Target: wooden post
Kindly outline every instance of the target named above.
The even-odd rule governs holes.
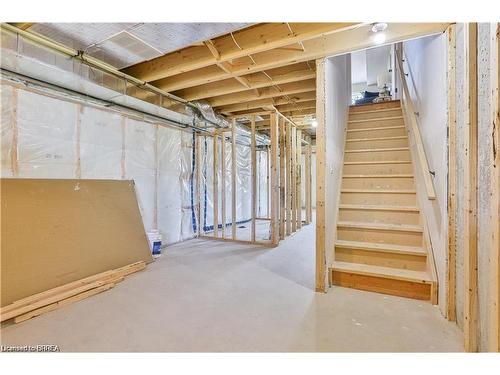
[[[456,62],[456,46],[455,25],[450,25],[447,30],[448,40],[447,50],[448,54],[448,70],[447,74],[448,92],[448,171],[448,253],[447,276],[447,319],[451,321],[456,321],[456,226],[457,204],[456,146]]]
[[[279,201],[280,205],[279,226],[280,239],[285,239],[285,183],[286,179],[285,172],[285,122],[283,118],[279,117],[278,121],[279,125],[279,163],[280,167],[279,180]]]
[[[477,89],[478,76],[477,78],[477,23],[469,23],[467,26],[466,42],[467,54],[466,68],[468,83],[468,99],[469,103],[468,120],[468,148],[466,145],[466,152],[468,161],[466,174],[467,178],[466,188],[468,199],[464,214],[466,219],[465,236],[464,273],[465,277],[464,286],[465,290],[464,317],[464,332],[465,350],[469,352],[474,352],[478,351],[477,324],[478,304],[477,285],[478,281],[477,274],[477,154],[478,144]]]
[[[216,132],[213,136],[213,215],[214,237],[217,238],[218,236],[218,210],[219,206],[218,201],[218,146],[218,136]]]
[[[231,174],[232,190],[231,188],[232,198],[232,239],[236,241],[236,180],[236,119],[233,119],[231,131]]]
[[[312,215],[311,184],[311,137],[308,135],[307,140],[308,144],[306,145],[305,160],[305,200],[306,216],[305,218],[306,224],[310,224],[312,220]]]
[[[252,214],[251,237],[251,241],[254,242],[256,241],[256,226],[257,206],[257,202],[256,198],[257,188],[256,163],[257,165],[256,150],[256,145],[255,122],[255,114],[251,118],[251,172],[252,198],[251,202],[252,208]]]
[[[291,148],[292,138],[292,124],[287,122],[286,127],[286,190],[286,234],[287,236],[291,234],[292,216],[292,191],[291,187],[292,183],[292,174],[291,170],[292,160]]]
[[[493,122],[492,126],[493,142],[493,158],[491,168],[492,195],[491,216],[492,233],[491,242],[490,271],[490,281],[491,291],[490,313],[491,327],[489,337],[489,351],[494,352],[500,352],[500,283],[499,275],[500,241],[500,134],[500,94],[499,90],[500,78],[500,23],[491,25],[490,35],[491,35],[490,51],[491,67],[492,105],[492,114]]]
[[[297,169],[296,165],[297,153],[297,130],[294,125],[292,128],[292,141],[291,146],[292,144],[291,153],[291,181],[292,179],[291,188],[292,212],[292,218],[291,229],[294,233],[297,229],[297,201],[296,197],[297,187]]]
[[[201,195],[202,185],[202,170],[203,172],[202,163],[202,147],[201,136],[198,134],[195,135],[196,159],[196,187],[197,203],[196,201],[197,209],[197,234],[199,237],[202,233],[201,214],[201,199],[202,193]]]
[[[302,174],[302,131],[299,129],[297,129],[297,159],[296,166],[297,170],[296,175],[296,201],[297,199],[296,206],[297,212],[296,216],[297,222],[297,229],[301,229],[302,225],[302,198],[301,200],[302,186],[301,180]]]
[[[270,212],[271,210],[271,193],[270,182],[271,184],[270,177],[270,173],[271,169],[270,164],[270,149],[269,145],[266,149],[266,184],[267,204],[267,212],[266,216],[269,220],[271,216]]]
[[[316,215],[316,277],[315,290],[318,292],[327,292],[327,271],[326,242],[326,232],[325,221],[326,215],[325,208],[326,160],[326,148],[325,133],[326,129],[325,122],[325,58],[316,60],[316,70],[317,74],[316,79],[316,120],[318,123],[316,131],[316,170],[317,174],[316,193],[317,200]]]
[[[221,197],[222,223],[222,227],[221,231],[222,231],[221,237],[224,238],[226,237],[226,188],[226,161],[225,150],[226,146],[224,130],[221,133]]]
[[[271,241],[273,245],[278,245],[279,241],[279,224],[278,220],[279,212],[279,198],[278,175],[278,134],[277,113],[271,113],[270,118],[271,153]]]

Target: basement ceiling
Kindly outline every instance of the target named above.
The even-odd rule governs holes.
[[[244,28],[252,24],[246,23],[39,23],[32,26],[28,30],[40,34],[74,49],[81,50],[119,69],[127,67],[206,40]]]

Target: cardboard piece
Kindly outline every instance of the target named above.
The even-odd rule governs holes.
[[[16,179],[1,179],[1,306],[7,305],[22,298],[105,271],[125,266],[141,260],[151,262],[152,258],[140,213],[133,181],[105,180]]]

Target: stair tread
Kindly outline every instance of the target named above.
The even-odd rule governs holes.
[[[368,205],[346,204],[340,204],[339,207],[341,209],[348,209],[371,210],[394,211],[408,211],[419,212],[419,208],[415,206],[400,206],[378,205]]]
[[[419,271],[386,267],[362,264],[337,261],[334,261],[331,268],[335,271],[347,272],[362,275],[372,276],[407,281],[426,284],[433,284],[432,280],[429,274],[425,271]]]
[[[416,190],[412,189],[341,189],[341,192],[350,193],[372,193],[391,194],[416,194]]]
[[[405,135],[406,136],[401,136],[383,137],[363,138],[353,139],[348,139],[345,141],[350,142],[369,141],[382,140],[392,140],[405,139],[409,138]]]
[[[357,120],[350,120],[347,122],[352,123],[359,123],[375,121],[381,121],[397,119],[403,119],[403,116],[394,116],[392,117],[373,118]]]
[[[343,178],[412,178],[415,176],[412,174],[347,174],[343,175]]]
[[[400,245],[380,243],[366,242],[353,241],[341,240],[336,240],[335,245],[339,247],[348,248],[367,250],[371,250],[402,254],[423,256],[427,256],[426,251],[421,247]]]
[[[372,164],[411,164],[411,161],[389,160],[385,160],[381,161],[360,161],[348,162],[344,162],[344,165],[353,165]]]
[[[381,223],[367,222],[344,221],[337,221],[337,227],[359,228],[370,229],[393,230],[409,232],[422,232],[423,230],[422,226],[418,225],[408,224]]]
[[[376,127],[371,128],[353,129],[347,129],[347,132],[353,132],[368,131],[381,130],[398,129],[405,128],[405,126],[403,125],[394,126]]]
[[[361,149],[349,150],[345,150],[346,153],[352,153],[371,152],[379,152],[398,151],[405,151],[409,150],[409,147],[394,147],[392,148],[375,148]]]
[[[370,113],[377,113],[389,111],[401,110],[401,107],[395,107],[393,108],[388,108],[375,110],[367,111],[355,112],[357,111],[351,112],[349,113],[351,114],[356,114],[363,113],[361,114]]]

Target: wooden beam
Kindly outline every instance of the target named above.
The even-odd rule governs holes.
[[[231,182],[232,186],[231,190],[232,202],[232,239],[236,241],[236,204],[237,200],[236,193],[236,171],[237,173],[236,166],[237,166],[236,159],[236,119],[233,119],[231,130]]]
[[[251,240],[252,242],[256,242],[256,228],[257,206],[257,176],[256,172],[257,168],[256,145],[255,117],[256,116],[252,116],[251,121],[251,187],[252,185],[251,191],[252,197],[251,199],[252,211]]]
[[[296,127],[292,126],[292,131],[291,135],[292,139],[291,146],[291,185],[292,215],[291,222],[292,220],[291,227],[291,231],[294,232],[297,230],[297,199],[296,197],[297,189],[297,131]]]
[[[196,147],[196,166],[197,170],[196,177],[197,206],[197,223],[198,221],[197,234],[199,238],[203,233],[203,226],[201,222],[201,216],[202,207],[201,202],[202,180],[203,167],[202,164],[203,161],[202,156],[203,155],[202,150],[202,136],[197,133],[195,137]]]
[[[218,211],[219,207],[218,198],[219,193],[218,190],[218,157],[219,159],[218,152],[218,135],[214,133],[213,140],[213,215],[214,237],[216,238],[219,236],[218,225],[219,224],[218,219],[219,216]]]
[[[237,62],[232,71],[232,75],[244,75],[305,61],[313,60],[327,56],[333,56],[374,47],[377,45],[372,37],[371,24],[362,25],[355,28],[352,28],[313,39],[304,42],[305,51],[297,50],[284,50],[274,49],[252,55],[253,60]],[[443,32],[450,23],[390,23],[386,31],[386,44],[391,44],[400,41]],[[203,68],[191,71],[189,75],[182,78],[187,87],[223,80],[232,77],[220,69],[214,71],[210,65]],[[135,67],[127,68],[125,72],[146,81],[150,81],[165,77],[165,70],[159,64],[151,65],[151,60],[147,69],[143,67],[139,70]],[[176,63],[173,67],[177,72],[183,74],[182,63]],[[204,47],[205,54],[214,59],[210,52]]]
[[[491,223],[492,227],[490,265],[490,278],[489,285],[491,286],[490,297],[490,309],[489,313],[491,324],[489,339],[489,351],[494,352],[500,351],[500,274],[500,175],[500,94],[499,90],[500,78],[500,23],[491,24],[490,34],[491,36],[490,48],[492,99],[492,114],[493,122],[492,127],[493,145],[493,158],[490,169],[492,174],[491,179],[492,184],[491,189],[492,193],[491,210]]]
[[[296,175],[296,199],[297,201],[296,206],[297,212],[296,216],[297,222],[297,229],[301,229],[302,225],[302,202],[301,198],[302,188],[301,180],[302,170],[302,165],[301,161],[302,157],[302,130],[296,129],[297,133],[296,138],[297,144],[296,148],[297,156],[296,155],[297,161],[296,166],[297,170]]]
[[[272,105],[277,106],[291,103],[291,102],[295,103],[315,99],[316,96],[315,91],[310,91],[308,92],[300,93],[292,95],[287,98],[286,97],[278,98],[263,99],[246,102],[247,103],[234,104],[217,108],[217,112],[227,114],[233,114],[235,115],[244,114],[247,112],[252,110],[264,108]]]
[[[312,203],[311,196],[312,198],[311,191],[311,175],[312,177],[311,170],[311,139],[309,135],[307,138],[308,144],[304,147],[306,148],[305,157],[305,179],[304,177],[305,183],[305,212],[306,210],[305,220],[306,224],[310,224],[312,220]]]
[[[287,236],[291,234],[292,204],[292,191],[291,187],[292,183],[292,175],[291,171],[292,159],[291,147],[292,143],[292,123],[286,123],[286,234]]]
[[[279,225],[280,239],[285,239],[285,214],[286,210],[285,201],[285,196],[286,192],[285,187],[286,180],[285,169],[285,120],[281,117],[278,118],[279,130],[279,162],[280,167],[279,180],[279,194],[280,206]]]
[[[317,97],[316,118],[318,125],[316,129],[316,170],[317,174],[316,179],[316,197],[317,201],[316,214],[316,277],[315,288],[316,292],[327,292],[327,285],[328,269],[326,249],[326,228],[325,223],[326,215],[325,204],[326,196],[325,192],[326,176],[326,148],[325,133],[326,129],[325,118],[325,59],[316,60],[317,81],[317,88],[316,93]]]
[[[137,64],[123,70],[128,74],[149,82],[214,65],[218,62],[225,62],[235,60],[299,42],[355,27],[360,24],[352,23],[299,23],[293,24],[294,33],[290,33],[286,25],[282,23],[261,24],[213,39],[210,43],[210,50],[203,46],[191,46],[142,63]],[[212,51],[216,51],[215,55]]]
[[[467,165],[467,171],[466,175],[467,179],[466,188],[468,199],[464,213],[466,220],[465,231],[464,278],[465,297],[464,308],[464,342],[465,350],[469,352],[476,352],[478,349],[478,339],[477,335],[478,325],[478,307],[477,302],[478,296],[477,285],[478,281],[477,270],[477,163],[478,137],[477,88],[478,79],[477,74],[477,23],[469,23],[466,28],[467,69],[468,93],[469,108],[468,113],[468,148],[466,145]]]
[[[279,192],[278,169],[278,133],[277,114],[271,114],[271,130],[270,128],[271,147],[270,163],[271,167],[271,191],[270,195],[271,205],[271,241],[273,245],[278,245],[279,241]]]
[[[264,88],[262,88],[257,95],[253,89],[215,97],[207,99],[211,106],[216,107],[226,106],[231,104],[244,103],[254,100],[265,99],[287,95],[291,95],[315,90],[315,80],[312,79],[280,85],[279,87],[275,86]]]
[[[260,72],[242,76],[246,81],[251,89],[261,88],[278,85],[315,78],[315,71],[307,68],[306,62],[299,63],[274,69],[265,72]],[[190,101],[228,94],[246,90],[246,88],[232,78],[220,81],[182,89],[173,92],[174,95],[178,96]],[[163,90],[171,92],[173,87],[168,84],[168,78],[163,86],[160,80],[155,84]]]
[[[456,321],[456,228],[457,206],[457,171],[456,139],[457,135],[456,126],[456,42],[455,25],[450,25],[447,31],[448,41],[447,47],[448,59],[447,81],[448,87],[448,248],[446,304],[447,308],[447,319],[451,321]]]
[[[281,112],[291,112],[303,110],[308,109],[314,109],[315,111],[316,105],[316,101],[314,100],[308,100],[310,101],[299,102],[277,106],[276,108]]]

